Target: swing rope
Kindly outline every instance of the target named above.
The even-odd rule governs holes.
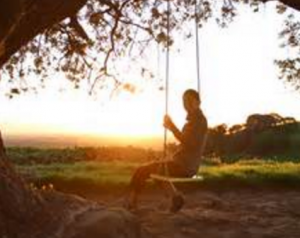
[[[172,0],[168,0],[167,3],[167,31],[166,60],[165,83],[165,114],[168,115],[169,107],[169,82],[170,74],[169,76],[170,58],[170,24],[171,6],[170,1]],[[199,47],[200,49],[199,42],[199,32],[198,28],[199,10],[198,2],[199,1],[195,0],[195,29],[196,53],[196,57],[197,83],[198,93],[200,93],[200,62]],[[166,179],[171,182],[182,182],[191,181],[191,178],[166,178],[169,176],[169,172],[168,167],[166,162],[164,162],[163,164],[164,174],[163,172],[164,175],[153,174],[151,177],[155,179],[162,180],[166,180]],[[168,159],[168,147],[167,149],[168,132],[166,128],[164,128],[164,142],[163,155],[163,159],[166,160]],[[200,181],[203,178],[199,178]]]
[[[198,1],[196,0],[195,1],[195,32],[196,50],[196,61],[197,79],[197,85],[198,93],[200,94],[201,85],[200,78],[200,54],[199,37],[199,31],[198,27],[199,15],[199,11],[200,5],[198,5]]]
[[[168,0],[167,3],[167,33],[166,58],[166,62],[165,81],[165,114],[168,115],[169,107],[169,76],[170,56],[170,21],[171,7],[170,0]],[[168,131],[165,127],[164,129],[164,140],[163,157],[164,159],[168,159],[168,151],[167,145],[168,135]],[[167,163],[164,163],[164,173],[167,177],[169,174]]]

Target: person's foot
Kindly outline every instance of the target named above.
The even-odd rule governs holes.
[[[184,198],[182,194],[178,193],[172,197],[171,201],[172,203],[171,202],[170,212],[175,213],[179,211],[184,205],[185,201],[184,203]]]

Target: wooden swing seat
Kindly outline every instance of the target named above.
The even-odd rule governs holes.
[[[203,176],[197,174],[192,177],[174,177],[157,174],[151,174],[150,176],[153,180],[162,181],[173,183],[184,183],[195,182],[199,182],[204,180]],[[208,134],[207,132],[205,135],[204,133],[203,141],[201,147],[201,156],[202,156],[207,140]]]
[[[151,178],[158,181],[163,181],[175,183],[181,183],[194,182],[198,182],[203,181],[203,177],[199,175],[195,175],[192,177],[172,177],[156,174],[151,174],[150,177]]]

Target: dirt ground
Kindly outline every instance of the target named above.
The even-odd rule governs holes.
[[[300,238],[300,189],[263,189],[249,188],[227,189],[205,189],[198,189],[191,191],[184,191],[185,199],[186,202],[184,208],[176,214],[168,213],[169,200],[160,191],[147,191],[141,198],[141,202],[139,208],[134,212],[142,224],[148,237],[166,238],[171,237],[175,238],[192,237],[206,237],[213,238],[218,237],[227,238],[257,238],[261,237],[268,238]],[[96,192],[83,193],[86,198],[98,201],[104,203],[108,206],[123,206],[124,201],[123,197],[119,194],[98,191]]]

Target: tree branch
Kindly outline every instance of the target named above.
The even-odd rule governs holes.
[[[45,30],[51,27],[57,23],[68,17],[71,17],[77,14],[78,11],[86,4],[87,0],[74,0],[70,1],[54,0],[24,0],[24,5],[30,5],[30,11],[26,10],[23,14],[23,8],[19,9],[14,13],[17,17],[7,28],[5,32],[1,31],[0,46],[2,45],[2,55],[0,55],[0,68],[6,63],[9,58],[23,46],[25,45],[37,35],[41,33]],[[13,2],[17,2],[17,0],[10,0]],[[3,48],[5,49],[3,54]],[[19,21],[20,16],[22,16]]]
[[[74,29],[80,37],[87,41],[89,41],[89,38],[87,34],[79,22],[77,18],[77,16],[72,16],[70,19],[70,27]]]
[[[295,10],[300,11],[300,1],[298,0],[280,0],[280,2],[291,8],[293,8]],[[258,0],[263,3],[264,3],[277,1],[278,0]]]
[[[109,74],[107,69],[108,67],[108,62],[110,58],[112,53],[115,49],[115,35],[119,25],[120,20],[123,15],[122,12],[124,8],[131,0],[127,0],[123,2],[123,3],[118,10],[118,8],[113,8],[115,12],[115,15],[113,16],[115,19],[114,25],[111,31],[110,36],[110,42],[111,46],[107,53],[106,52],[106,56],[104,60],[103,66],[100,70],[99,74],[94,81],[92,85],[89,93],[91,94],[93,91],[98,81],[104,76],[111,76],[111,77],[113,76]],[[114,78],[116,82],[118,81]]]

